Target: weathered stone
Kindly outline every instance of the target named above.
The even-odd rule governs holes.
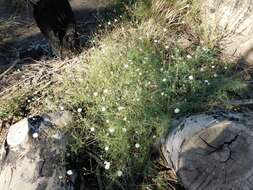
[[[217,112],[217,113],[197,115],[186,118],[178,125],[176,129],[171,132],[162,146],[162,152],[167,161],[176,172],[180,180],[187,189],[192,190],[202,189],[209,190],[217,189],[230,190],[244,190],[253,189],[253,184],[250,180],[253,175],[253,133],[252,129],[253,113],[231,113]]]
[[[64,158],[66,150],[66,137],[61,133],[56,124],[66,124],[71,121],[71,117],[70,113],[65,113],[60,113],[48,114],[43,117],[38,116],[23,120],[10,127],[5,143],[2,146],[0,150],[0,189],[9,190],[13,189],[14,190],[21,188],[27,190],[61,190],[66,189],[70,190],[73,189],[73,181],[68,177],[66,175],[65,163]]]
[[[28,136],[29,130],[30,128],[29,123],[27,118],[26,118],[22,120],[10,127],[9,131],[7,135],[7,143],[11,148],[15,148],[15,147],[24,143],[28,140]]]

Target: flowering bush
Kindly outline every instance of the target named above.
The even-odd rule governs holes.
[[[230,80],[231,75],[235,69],[233,65],[220,62],[214,50],[198,46],[192,46],[190,50],[182,50],[174,43],[164,43],[154,32],[152,36],[145,34],[146,29],[132,25],[120,27],[99,43],[89,53],[88,58],[83,61],[88,63],[88,68],[77,67],[78,69],[70,71],[65,81],[65,95],[61,101],[70,109],[76,110],[76,121],[68,130],[76,140],[72,146],[76,149],[84,146],[90,151],[94,153],[101,162],[99,166],[104,169],[104,177],[114,184],[120,177],[132,181],[145,174],[146,169],[150,166],[150,154],[153,144],[164,136],[170,128],[171,119],[183,115],[207,110],[217,105],[223,105],[230,97],[229,93],[245,87],[239,80]],[[96,148],[89,143],[92,138]]]

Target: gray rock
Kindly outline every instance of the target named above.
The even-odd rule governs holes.
[[[66,150],[66,144],[67,140],[58,128],[58,125],[67,123],[71,121],[71,117],[70,113],[58,113],[43,115],[42,117],[38,116],[31,118],[26,118],[11,126],[6,139],[5,144],[3,144],[0,150],[0,189],[9,190],[16,190],[20,189],[31,190],[70,190],[74,188],[71,182],[72,179],[66,175],[65,163],[64,159]]]

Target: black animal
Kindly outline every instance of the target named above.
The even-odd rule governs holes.
[[[48,40],[53,50],[58,56],[63,57],[67,56],[71,52],[77,53],[80,49],[80,45],[78,35],[76,29],[76,24],[74,14],[68,0],[28,0],[33,8],[33,15],[36,22],[41,31]]]

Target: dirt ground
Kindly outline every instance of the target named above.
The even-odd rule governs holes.
[[[0,28],[1,32],[0,51],[0,71],[3,70],[2,66],[7,64],[6,68],[14,59],[20,58],[30,57],[29,56],[38,60],[43,54],[43,52],[32,52],[31,51],[29,55],[29,50],[38,48],[39,45],[46,46],[47,44],[46,40],[44,39],[36,25],[32,17],[32,9],[28,5],[19,12],[15,12],[12,8],[1,5],[0,12],[0,21],[4,22],[10,26]],[[71,5],[75,15],[79,29],[81,29],[81,35],[87,35],[84,33],[90,34],[90,31],[95,27],[97,20],[97,13],[98,9],[104,7],[99,1],[89,0],[71,0]],[[16,54],[21,54],[19,56]]]
[[[46,40],[40,32],[32,16],[32,8],[27,5],[22,9],[18,11],[13,10],[10,6],[0,5],[0,97],[6,94],[4,92],[20,81],[25,80],[30,77],[30,73],[35,74],[42,67],[46,66],[51,67],[51,61],[55,59]],[[89,39],[96,30],[98,24],[99,10],[105,10],[106,4],[100,2],[100,0],[70,0],[70,2],[76,18],[78,31],[80,35],[81,41],[84,48],[88,48]]]

